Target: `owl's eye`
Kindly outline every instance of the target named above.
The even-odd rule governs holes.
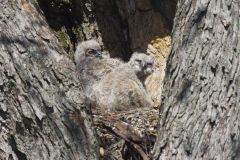
[[[147,65],[148,67],[152,67],[153,63],[151,62],[147,62]]]
[[[86,52],[87,56],[94,57],[102,58],[102,52],[97,50],[91,49],[90,49]]]
[[[92,56],[94,56],[96,53],[96,51],[92,49],[90,49],[87,51],[87,55]]]
[[[135,60],[135,61],[140,64],[142,63],[142,61],[138,59]]]

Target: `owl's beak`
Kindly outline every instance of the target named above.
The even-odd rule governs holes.
[[[147,63],[145,67],[146,67],[146,71],[149,75],[150,74],[153,72],[153,64],[151,63]]]
[[[102,52],[100,51],[96,51],[96,57],[100,58],[100,59],[104,58],[102,56]]]

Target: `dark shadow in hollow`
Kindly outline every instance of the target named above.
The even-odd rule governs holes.
[[[122,18],[118,11],[119,10],[117,5],[115,1],[113,0],[103,0],[99,1],[97,0],[93,0],[94,2],[94,6],[97,23],[99,27],[99,30],[101,33],[104,45],[109,52],[111,57],[118,57],[126,61],[130,58],[132,52],[130,46],[129,34],[128,25],[127,21]]]
[[[159,12],[164,16],[166,20],[169,25],[170,30],[172,30],[173,25],[174,21],[175,13],[176,12],[177,0],[151,0],[151,3],[154,9],[154,10]]]
[[[94,0],[73,0],[68,2],[53,0],[38,0],[39,5],[45,16],[48,23],[53,30],[58,31],[63,27],[65,28],[74,49],[77,41],[86,39],[84,32],[80,37],[75,33],[74,29],[81,27],[81,25],[84,19],[84,15],[88,16],[90,23],[96,21],[98,25],[104,45],[109,52],[111,57],[118,57],[126,61],[130,58],[133,51],[146,52],[149,43],[156,37],[162,37],[169,36],[171,33],[176,8],[177,0],[141,0],[137,1],[119,0],[100,0],[102,1]],[[85,5],[86,4],[93,4],[93,16],[91,16]],[[164,30],[163,32],[160,25],[158,28],[158,23],[164,23]],[[158,17],[161,17],[158,21]]]
[[[85,9],[81,7],[80,3],[84,3],[83,1],[73,0],[68,2],[55,0],[38,0],[38,3],[41,10],[42,10],[47,22],[51,28],[55,31],[60,31],[63,26],[66,30],[66,32],[70,39],[71,43],[73,46],[77,43],[78,39],[77,35],[75,30],[80,26],[83,20],[83,15],[84,11],[82,10]]]
[[[130,1],[124,0],[119,1],[113,0],[93,0],[97,23],[102,36],[104,45],[105,45],[107,50],[109,50],[111,57],[119,57],[126,61],[129,59],[133,51],[146,52],[149,43],[156,37],[162,38],[171,34],[176,7],[177,0],[169,0],[171,1],[163,0],[153,0],[149,1],[147,0],[135,1],[135,6],[131,8]],[[161,30],[160,25],[158,29],[158,26],[156,25],[164,23],[164,31]]]

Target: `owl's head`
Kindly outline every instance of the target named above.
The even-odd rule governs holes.
[[[153,58],[149,55],[143,54],[145,53],[134,52],[131,57],[129,63],[137,75],[137,76],[141,78],[142,77],[146,77],[152,73],[153,71]]]
[[[101,59],[102,57],[101,47],[99,43],[95,40],[86,40],[88,41],[84,41],[79,43],[78,44],[76,48],[75,57],[75,61],[77,64],[79,60],[84,58],[88,58],[92,57],[93,58],[97,58]]]

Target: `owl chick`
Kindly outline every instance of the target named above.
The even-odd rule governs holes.
[[[110,72],[115,68],[124,63],[120,60],[121,59],[111,58],[102,52],[101,53],[101,48],[99,43],[95,40],[87,40],[89,41],[84,41],[78,44],[76,48],[75,57],[75,62],[78,70],[79,70],[81,78],[82,83],[87,96],[90,96],[92,92],[92,86],[99,81],[102,77]]]
[[[136,52],[135,51],[131,57],[129,62],[130,66],[132,66],[137,76],[143,84],[144,84],[144,83],[146,79],[153,71],[153,58],[150,56],[143,53]]]
[[[127,111],[132,109],[144,107],[148,107],[152,106],[152,100],[148,95],[144,87],[142,80],[146,78],[152,70],[152,64],[151,57],[142,53],[134,53],[128,63],[122,64],[120,65],[111,72],[107,74],[104,78],[102,78],[100,82],[95,85],[93,89],[93,93],[92,97],[96,107],[102,111]]]
[[[75,62],[78,70],[79,70],[84,89],[86,93],[86,94],[90,94],[92,89],[92,85],[101,79],[105,74],[109,73],[112,69],[109,65],[107,65],[103,58],[100,45],[97,41],[93,40],[90,40],[79,43],[77,46],[75,54]]]

